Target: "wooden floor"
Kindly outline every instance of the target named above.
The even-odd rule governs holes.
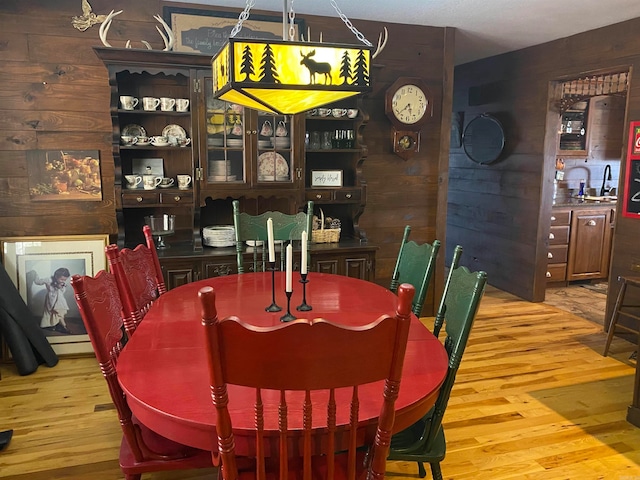
[[[640,430],[625,421],[627,407],[632,399],[634,364],[628,360],[635,347],[624,340],[614,339],[611,358],[602,358],[601,353],[605,338],[600,326],[547,305],[525,302],[490,288],[482,303],[445,417],[448,452],[442,467],[445,479],[640,480]],[[15,429],[13,441],[0,455],[0,478],[39,480],[63,479],[82,480],[121,479],[117,458],[121,432],[105,386],[94,359],[64,359],[54,368],[41,367],[32,375],[20,378],[11,365],[0,365],[0,430]],[[215,479],[211,470],[143,475],[143,479]],[[389,479],[417,478],[416,463],[388,462]]]

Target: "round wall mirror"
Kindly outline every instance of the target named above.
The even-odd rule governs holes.
[[[505,137],[503,128],[500,122],[494,117],[488,114],[483,114],[476,117],[470,121],[464,130],[462,140],[463,147],[465,152],[470,159],[480,164],[489,164],[495,162],[499,157],[504,147],[505,141]]]

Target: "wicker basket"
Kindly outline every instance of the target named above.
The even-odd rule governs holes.
[[[341,229],[340,228],[334,229],[324,229],[325,219],[324,214],[322,209],[320,209],[321,219],[321,228],[312,231],[312,241],[316,243],[335,243],[339,242]]]

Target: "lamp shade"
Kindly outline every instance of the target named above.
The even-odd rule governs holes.
[[[372,47],[321,43],[292,42],[273,40],[232,38],[212,59],[213,97],[250,108],[280,114],[295,114],[349,97],[370,91],[370,67]]]

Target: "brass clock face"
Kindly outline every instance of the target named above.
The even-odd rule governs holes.
[[[420,121],[426,114],[429,102],[425,93],[421,88],[416,85],[411,84],[407,84],[398,88],[393,94],[391,102],[392,112],[397,120],[406,125],[411,125]]]

